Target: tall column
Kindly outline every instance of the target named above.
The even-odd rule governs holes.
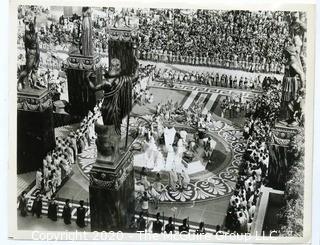
[[[121,154],[120,155],[118,147],[111,147],[114,145],[119,144],[118,139],[108,137],[108,132],[112,126],[107,126],[96,124],[97,142],[97,148],[98,152],[97,159],[90,173],[90,184],[89,188],[90,204],[91,226],[91,231],[127,231],[130,220],[134,215],[135,209],[134,186],[133,156],[131,150]],[[119,154],[113,154],[117,152]]]
[[[112,58],[116,58],[120,60],[123,74],[125,75],[129,75],[133,73],[135,68],[134,65],[135,65],[134,61],[135,59],[134,55],[136,47],[136,33],[134,29],[126,27],[119,28],[111,28],[108,30],[109,36],[108,44],[109,64]]]
[[[38,90],[29,89],[18,92],[18,101],[17,106],[18,110],[17,115],[17,173],[23,173],[37,170],[38,168],[42,168],[42,161],[46,154],[55,147],[55,138],[54,131],[53,112],[51,94],[46,89]]]
[[[96,123],[95,128],[97,135],[96,146],[97,144],[97,159],[90,173],[90,184],[89,188],[91,223],[91,231],[127,231],[131,219],[134,215],[135,209],[134,184],[133,156],[131,151],[125,148],[125,138],[117,134],[114,125],[103,125]],[[128,28],[123,29],[122,28],[109,30],[109,64],[112,58],[120,59],[121,65],[121,75],[132,75],[135,65],[132,37],[131,33],[132,29]]]
[[[63,67],[65,69],[67,76],[69,98],[69,102],[70,106],[68,113],[74,116],[79,116],[80,118],[86,116],[89,110],[92,110],[96,104],[97,100],[100,98],[99,94],[95,93],[89,86],[86,81],[85,76],[86,72],[94,72],[96,78],[95,83],[101,83],[102,77],[102,71],[100,63],[100,59],[99,55],[88,56],[84,56],[78,53],[71,53]]]

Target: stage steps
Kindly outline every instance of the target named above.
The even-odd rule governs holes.
[[[211,94],[211,95],[208,101],[203,110],[203,111],[207,110],[205,111],[210,112],[212,107],[213,107],[214,104],[219,95],[218,93],[215,93]]]
[[[194,100],[198,93],[197,91],[192,91],[189,96],[185,102],[183,106],[183,109],[188,109]]]

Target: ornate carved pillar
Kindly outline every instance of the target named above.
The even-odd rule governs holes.
[[[67,74],[68,90],[69,96],[70,110],[67,112],[75,116],[83,117],[87,115],[88,111],[93,109],[96,103],[99,98],[99,94],[96,94],[88,85],[85,79],[86,72],[90,71],[95,73],[96,80],[94,82],[97,84],[101,83],[102,79],[102,68],[100,63],[100,59],[99,55],[89,56],[84,56],[78,53],[70,53],[68,58],[65,64],[63,64],[63,69],[65,69]]]
[[[96,161],[91,171],[90,176],[91,176],[89,189],[91,221],[91,231],[127,231],[130,220],[134,214],[135,210],[134,185],[133,154],[128,149],[120,150],[120,146],[125,145],[124,138],[117,135],[113,126],[106,126],[97,123],[95,126],[97,137],[96,143],[98,152]],[[109,64],[112,58],[117,58],[121,61],[122,75],[131,75],[135,69],[134,48],[133,40],[131,34],[132,28],[119,28],[109,29]]]
[[[113,27],[108,29],[109,38],[108,42],[108,46],[109,62],[110,64],[111,59],[116,58],[120,60],[122,68],[123,75],[131,75],[135,69],[134,64],[135,64],[134,60],[134,56],[136,51],[137,41],[137,33],[136,28],[138,27],[132,26],[129,27],[125,26],[120,26],[116,28]]]
[[[134,185],[133,156],[130,150],[116,156],[109,154],[109,150],[110,144],[101,144],[97,147],[98,153],[96,162],[93,167],[90,174],[90,184],[89,188],[90,204],[91,226],[91,231],[126,231],[131,218],[134,214],[135,210]],[[96,131],[98,135],[97,142],[106,137],[107,127],[111,126],[96,125]],[[113,140],[108,140],[109,143]]]
[[[51,94],[46,89],[38,90],[29,89],[18,92],[17,110],[18,108],[17,117],[17,172],[22,173],[36,170],[42,166],[42,160],[47,153],[55,147],[55,138],[54,131],[53,112]]]

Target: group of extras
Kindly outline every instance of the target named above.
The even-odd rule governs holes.
[[[155,219],[151,224],[148,219],[148,215],[146,219],[143,212],[140,212],[139,217],[137,220],[133,217],[129,226],[129,231],[132,232],[144,233],[146,232],[159,233],[174,234],[177,232],[181,234],[187,234],[191,232],[189,221],[189,218],[183,219],[181,225],[176,226],[176,218],[170,217],[168,219],[167,224],[164,225],[164,213],[162,219],[159,212],[157,213]],[[195,235],[203,235],[207,234],[204,222],[200,222],[198,227],[195,231]],[[213,234],[216,235],[222,235],[223,232],[220,225],[217,225]],[[178,230],[175,229],[178,228]]]
[[[43,205],[43,201],[48,201],[48,210],[47,214],[50,219],[57,222],[59,203],[56,199],[56,193],[61,186],[63,181],[72,174],[72,165],[76,163],[77,156],[83,152],[88,147],[92,144],[92,140],[95,140],[94,124],[100,115],[99,104],[94,107],[94,112],[89,111],[88,115],[80,122],[80,128],[74,132],[70,132],[66,138],[56,137],[56,146],[54,150],[48,153],[46,157],[43,160],[43,168],[38,169],[36,173],[36,183],[34,193],[37,193],[33,203],[24,190],[19,197],[19,203],[18,208],[20,211],[22,217],[28,216],[29,206],[32,202],[31,208],[32,216],[36,215],[39,219],[44,212]],[[84,218],[87,211],[84,205],[84,201],[81,200],[77,209],[77,223],[79,227],[84,227],[85,223]],[[65,224],[71,224],[71,219],[72,205],[69,199],[67,199],[63,208],[62,216]]]
[[[256,214],[256,209],[262,186],[265,186],[268,182],[269,153],[268,146],[268,141],[272,136],[271,130],[279,113],[280,109],[281,92],[275,88],[270,87],[265,93],[257,98],[254,102],[256,105],[255,111],[252,112],[244,126],[243,136],[247,142],[245,152],[239,169],[239,173],[235,190],[231,198],[227,214],[225,226],[227,230],[231,232],[244,233],[251,232],[252,223]]]
[[[272,75],[271,77],[259,75],[253,75],[241,74],[240,78],[236,75],[233,75],[232,72],[228,73],[224,73],[211,71],[191,71],[189,72],[185,71],[175,70],[171,68],[159,68],[155,66],[155,71],[153,76],[155,80],[163,81],[169,84],[177,82],[180,83],[193,83],[202,85],[211,86],[230,88],[248,90],[261,90],[262,88],[263,80],[268,78],[272,79],[276,78]]]

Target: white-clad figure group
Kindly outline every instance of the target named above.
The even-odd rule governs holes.
[[[154,172],[165,171],[169,171],[173,170],[181,174],[184,169],[187,173],[187,167],[183,163],[183,155],[186,150],[186,142],[187,133],[183,130],[179,132],[180,138],[177,143],[177,147],[173,147],[174,139],[175,139],[176,131],[174,127],[169,128],[165,127],[161,129],[162,133],[163,131],[165,144],[163,150],[164,154],[160,151],[153,136],[147,137],[147,139],[144,143],[143,150],[144,148],[144,155],[143,159],[145,163],[145,167],[150,170]],[[163,156],[166,155],[166,157]]]

